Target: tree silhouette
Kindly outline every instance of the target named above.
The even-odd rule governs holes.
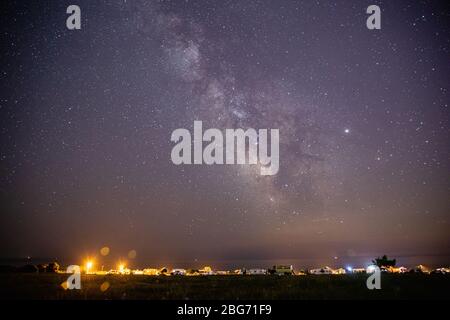
[[[389,258],[385,255],[381,256],[383,257],[379,257],[373,260],[372,261],[373,264],[376,265],[381,268],[382,267],[394,267],[396,263],[396,259],[387,259]]]

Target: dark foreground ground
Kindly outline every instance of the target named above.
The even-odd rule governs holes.
[[[450,276],[438,275],[407,274],[403,275],[383,274],[381,278],[382,290],[367,290],[366,285],[367,275],[357,275],[283,276],[205,276],[191,277],[137,276],[111,275],[106,276],[82,275],[81,290],[64,290],[60,284],[66,280],[68,275],[62,274],[47,274],[0,274],[0,299],[188,299],[192,300],[199,299],[312,299],[450,299]]]

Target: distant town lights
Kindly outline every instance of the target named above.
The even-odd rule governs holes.
[[[86,266],[86,273],[90,273],[92,270],[93,266],[93,262],[92,260],[88,260],[86,263],[85,268]]]
[[[377,268],[377,266],[373,265],[369,265],[366,270],[366,273],[374,273]]]

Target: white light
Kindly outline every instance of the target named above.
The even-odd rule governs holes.
[[[343,131],[348,134],[350,131],[351,130],[347,128]]]
[[[369,265],[366,270],[366,273],[374,273],[376,271],[377,267],[378,266],[373,265]]]

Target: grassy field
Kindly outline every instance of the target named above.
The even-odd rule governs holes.
[[[367,290],[366,285],[366,275],[357,275],[283,276],[209,276],[183,277],[106,275],[108,276],[82,275],[81,290],[64,290],[61,285],[68,277],[64,274],[0,274],[0,299],[160,299],[184,299],[194,300],[201,299],[301,299],[450,299],[450,276],[440,275],[407,274],[401,275],[383,274],[381,280],[382,290]]]

